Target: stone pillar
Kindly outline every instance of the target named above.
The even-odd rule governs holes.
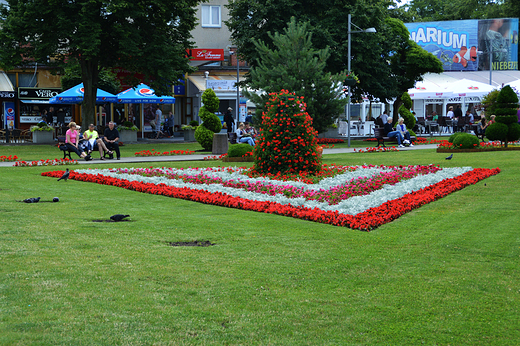
[[[229,148],[227,133],[214,133],[213,139],[213,143],[212,154],[216,155],[220,155],[228,152],[228,146]]]

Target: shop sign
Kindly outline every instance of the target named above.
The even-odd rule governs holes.
[[[3,102],[3,109],[5,116],[5,126],[10,129],[13,129],[15,126],[15,106],[14,102]]]
[[[405,25],[410,33],[410,39],[427,51],[436,56],[442,62],[444,71],[475,71],[490,70],[490,53],[494,70],[518,70],[518,42],[519,18],[499,18],[497,19],[485,19],[479,20],[475,19],[447,21],[406,23]]]
[[[203,61],[224,61],[224,49],[192,49],[188,50],[188,55],[190,59],[190,60]]]
[[[21,99],[47,100],[59,94],[61,90],[60,88],[18,88],[18,98]]]
[[[42,119],[42,117],[40,116],[20,116],[20,123],[37,123],[41,121]]]
[[[10,91],[0,91],[0,98],[15,98],[15,93]]]
[[[207,80],[207,86],[208,90],[210,88],[214,90],[215,91],[236,91],[236,80]]]

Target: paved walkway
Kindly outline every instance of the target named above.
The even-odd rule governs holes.
[[[182,155],[164,156],[142,157],[123,157],[119,160],[114,159],[112,160],[100,160],[99,158],[95,158],[91,161],[85,161],[78,158],[79,164],[99,164],[130,163],[161,162],[186,161],[202,161],[206,157],[215,155],[201,155],[197,154],[195,155]],[[354,153],[354,148],[335,148],[331,149],[324,149],[323,154],[343,154]],[[413,147],[399,148],[399,151],[404,151],[428,149],[437,149],[437,144],[427,144],[425,145],[417,145]],[[0,167],[12,167],[15,162],[0,162]],[[358,150],[366,148],[355,148]],[[123,146],[122,150],[124,150]]]

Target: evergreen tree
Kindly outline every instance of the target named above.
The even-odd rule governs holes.
[[[512,88],[508,84],[500,90],[496,99],[496,106],[495,110],[496,114],[496,123],[490,125],[486,130],[486,137],[491,140],[500,140],[507,148],[508,142],[520,140],[520,126],[518,123],[517,113],[518,103],[518,97]]]
[[[304,102],[304,97],[298,96],[286,90],[269,94],[269,99],[265,107],[266,111],[263,113],[260,134],[256,141],[254,152],[255,162],[251,172],[261,174],[286,174],[315,173],[321,171],[321,159],[317,152],[317,133],[312,126],[312,119],[306,111],[306,106]]]
[[[346,73],[344,72],[333,75],[324,71],[327,61],[330,56],[328,48],[316,50],[312,47],[312,35],[309,31],[309,23],[298,24],[293,16],[283,34],[277,33],[269,35],[276,49],[270,49],[264,41],[253,41],[260,55],[257,61],[257,66],[251,68],[250,73],[251,77],[250,88],[258,90],[263,90],[269,93],[279,90],[288,90],[299,96],[303,96],[307,102],[307,110],[313,119],[313,127],[320,132],[324,131],[342,111],[347,100],[343,98],[342,83],[346,77]],[[266,111],[264,107],[269,96],[265,95],[260,96],[254,93],[247,93],[259,109]]]

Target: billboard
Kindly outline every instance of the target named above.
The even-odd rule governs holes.
[[[410,38],[420,46],[437,57],[442,63],[445,71],[468,71],[489,70],[491,57],[494,70],[518,70],[518,40],[519,18],[503,18],[501,19],[471,20],[405,23],[410,33]]]

